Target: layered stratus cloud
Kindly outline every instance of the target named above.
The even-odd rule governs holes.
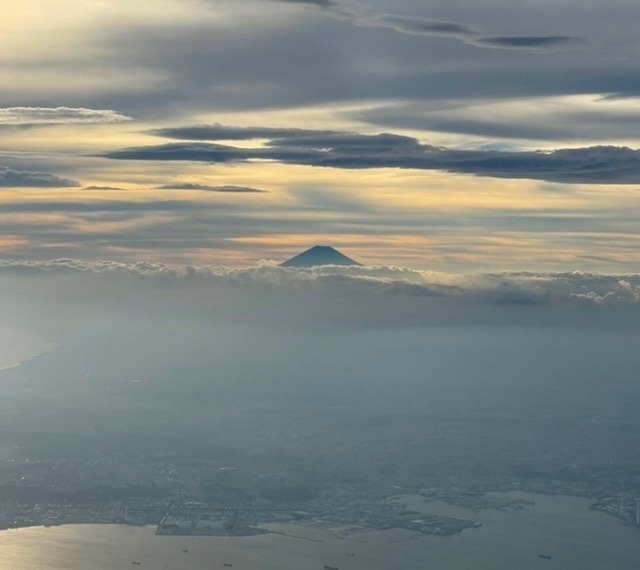
[[[438,20],[423,17],[389,13],[378,13],[368,9],[365,3],[347,3],[334,0],[266,0],[271,1],[323,9],[325,13],[350,22],[356,26],[386,28],[402,34],[421,36],[435,36],[456,39],[473,46],[485,48],[537,50],[556,50],[584,44],[585,39],[563,35],[523,35],[497,36],[483,35],[480,31],[460,22]]]
[[[239,265],[253,264],[262,258],[285,259],[315,244],[326,243],[349,250],[358,261],[368,264],[392,263],[448,271],[482,270],[486,268],[631,271],[640,261],[640,237],[636,232],[639,207],[634,186],[620,186],[616,193],[600,186],[571,187],[511,180],[493,180],[489,186],[480,178],[388,169],[341,171],[262,163],[217,167],[218,175],[206,181],[212,186],[238,181],[249,187],[270,190],[262,193],[157,190],[147,186],[121,185],[122,190],[26,189],[4,190],[0,226],[0,242],[6,257],[37,259],[59,257],[112,258],[131,261],[138,259],[200,264],[218,262]],[[192,180],[205,181],[194,170]],[[153,176],[160,169],[147,168]]]
[[[634,271],[640,259],[637,229],[640,137],[636,132],[640,71],[637,2],[583,0],[523,2],[484,0],[462,3],[425,3],[420,0],[139,0],[27,0],[0,4],[0,181],[4,206],[0,212],[0,256],[31,259],[61,257],[141,259],[200,264],[216,260],[233,265],[251,264],[262,258],[283,259],[318,242],[348,247],[366,264],[395,263],[453,271],[507,269]]]
[[[637,92],[637,64],[630,55],[638,47],[634,24],[638,6],[625,0],[617,0],[611,9],[590,0],[579,2],[522,4],[516,9],[504,0],[485,0],[461,6],[446,5],[428,6],[408,0],[397,2],[338,3],[193,0],[131,3],[119,0],[91,3],[79,0],[46,2],[45,23],[33,17],[33,9],[43,9],[41,1],[29,0],[8,8],[4,26],[18,31],[18,38],[30,38],[26,46],[8,42],[1,56],[0,75],[5,75],[12,90],[0,95],[0,103],[19,100],[42,101],[42,90],[37,89],[38,80],[44,82],[59,104],[115,109],[129,116],[166,116],[167,111],[183,114],[233,108],[238,109],[317,104],[348,100],[512,97],[516,95],[614,92],[627,94]],[[544,49],[557,49],[574,38],[584,38],[583,49],[562,49],[549,55]],[[479,49],[466,40],[500,46],[523,46],[527,49]],[[359,16],[326,17],[351,10]],[[355,20],[369,23],[365,26],[354,25]],[[616,29],[615,39],[607,30]],[[608,21],[606,30],[599,24]]]
[[[197,142],[175,143],[132,148],[110,152],[105,156],[116,159],[171,161],[196,161],[212,163],[237,163],[255,160],[271,160],[289,164],[350,169],[387,168],[434,170],[499,178],[532,179],[563,183],[622,184],[640,184],[640,150],[623,147],[605,146],[571,149],[560,149],[548,152],[532,151],[463,150],[438,147],[421,143],[415,138],[388,133],[373,135],[335,131],[316,131],[296,129],[240,128],[219,126],[159,129],[158,134],[169,137]],[[239,140],[251,141],[260,138],[268,139],[264,146],[242,147],[202,141]]]
[[[638,146],[638,132],[636,125],[640,119],[640,106],[637,99],[593,94],[509,99],[505,100],[477,101],[470,100],[430,102],[424,101],[408,102],[404,105],[380,105],[349,112],[348,116],[369,124],[394,129],[407,129],[456,134],[476,137],[480,140],[528,141],[535,141],[529,144],[544,144],[552,149],[565,140],[573,146],[588,141],[605,141],[619,144],[622,140]]]
[[[79,182],[73,180],[60,177],[50,173],[31,171],[25,171],[15,170],[5,166],[0,166],[0,188],[61,188],[76,187],[81,186]]]
[[[86,187],[82,190],[89,191],[124,191],[124,189],[120,187],[112,186],[91,185]]]
[[[158,186],[157,189],[164,190],[184,190],[208,192],[231,193],[262,193],[266,191],[250,187],[230,185],[217,186],[195,183],[171,183]]]

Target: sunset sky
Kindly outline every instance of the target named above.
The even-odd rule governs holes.
[[[316,243],[330,244],[365,264],[394,265],[453,272],[506,270],[636,272],[640,263],[640,58],[640,4],[635,0],[427,0],[4,0],[0,5],[0,258],[33,260],[62,258],[242,266],[268,259],[281,261]]]

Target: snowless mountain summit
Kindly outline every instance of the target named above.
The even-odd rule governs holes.
[[[308,267],[324,265],[356,266],[360,266],[361,264],[346,256],[332,247],[317,245],[282,263],[281,267]]]

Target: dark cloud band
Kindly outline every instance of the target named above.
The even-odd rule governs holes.
[[[305,6],[313,6],[326,8],[331,7],[336,5],[336,2],[333,0],[268,0],[272,2],[291,4],[297,4]]]
[[[123,149],[106,154],[108,158],[125,160],[190,161],[217,163],[245,162],[259,159],[291,164],[348,169],[390,168],[432,170],[499,178],[544,180],[550,182],[600,184],[640,184],[640,151],[625,147],[601,146],[572,149],[561,149],[550,152],[534,151],[522,152],[486,150],[458,150],[422,144],[414,138],[386,133],[375,135],[364,135],[350,132],[252,128],[237,129],[219,126],[164,129],[158,132],[167,137],[174,136],[181,140],[198,136],[201,140]],[[220,139],[249,140],[266,137],[268,141],[266,145],[252,148],[231,146],[212,142]]]
[[[0,187],[9,188],[54,188],[77,187],[81,184],[74,180],[63,178],[50,173],[14,170],[5,166],[0,166]]]
[[[452,36],[460,38],[477,35],[476,31],[469,27],[455,22],[432,20],[424,18],[405,16],[394,14],[382,14],[375,16],[356,19],[354,23],[361,26],[368,27],[376,27],[392,29],[400,33],[412,35],[423,35],[428,36],[435,35]]]
[[[180,184],[164,184],[156,187],[156,189],[165,190],[185,190],[220,193],[265,193],[266,191],[251,187],[231,185],[226,185],[216,186],[192,183],[184,183]]]
[[[570,36],[550,36],[546,35],[520,36],[508,36],[482,37],[480,32],[464,24],[456,22],[434,20],[422,17],[388,13],[368,13],[363,7],[346,5],[336,0],[267,0],[273,2],[325,8],[326,13],[348,21],[357,26],[376,28],[386,28],[402,34],[422,36],[435,36],[448,37],[462,41],[468,45],[483,48],[540,51],[555,50],[578,46],[586,43],[583,39]]]
[[[124,189],[120,187],[110,186],[91,185],[84,188],[83,190],[88,191],[123,191]]]
[[[561,49],[569,47],[579,47],[587,43],[582,39],[569,36],[497,36],[495,37],[481,37],[470,40],[469,43],[476,46],[481,47],[504,49],[517,49],[544,50],[542,51]]]

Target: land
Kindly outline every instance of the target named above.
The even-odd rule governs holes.
[[[481,396],[451,389],[449,383],[425,388],[418,381],[424,372],[407,370],[390,381],[371,366],[366,375],[348,365],[297,366],[284,359],[256,372],[217,353],[209,360],[145,368],[145,351],[132,364],[122,357],[114,367],[102,353],[110,354],[103,344],[94,359],[85,347],[65,347],[0,374],[0,528],[87,523],[157,525],[158,534],[191,534],[237,536],[266,532],[268,523],[291,521],[340,529],[341,535],[396,528],[443,536],[472,531],[477,522],[473,517],[456,519],[413,510],[396,497],[419,494],[428,502],[444,502],[478,512],[487,509],[512,510],[529,508],[526,502],[497,499],[495,491],[523,491],[593,498],[593,508],[640,528],[636,498],[640,497],[640,424],[635,414],[636,386],[630,382],[607,400],[600,393],[581,402],[573,384],[554,394],[554,381],[543,382],[521,403],[518,392],[485,382]]]
[[[190,444],[186,441],[159,441],[156,437],[145,438],[145,453],[132,440],[111,450],[90,451],[93,437],[69,437],[60,450],[61,440],[51,434],[32,436],[31,446],[14,448],[0,462],[0,528],[86,523],[157,525],[159,534],[242,536],[266,532],[261,526],[274,522],[296,522],[340,528],[343,535],[394,528],[444,536],[474,528],[475,519],[458,519],[419,515],[396,498],[409,494],[421,495],[427,502],[444,502],[478,512],[487,509],[510,511],[529,508],[526,502],[503,500],[492,492],[520,490],[548,494],[564,494],[594,498],[593,508],[620,519],[625,524],[637,525],[637,504],[633,475],[621,480],[620,471],[583,470],[581,478],[573,471],[560,478],[557,471],[532,470],[529,477],[522,475],[522,466],[507,466],[501,478],[498,474],[481,478],[478,468],[453,469],[439,457],[437,470],[431,465],[429,476],[420,477],[418,471],[425,463],[408,451],[403,464],[404,477],[396,472],[400,454],[397,445],[388,447],[386,453],[395,458],[391,463],[363,462],[361,472],[354,471],[353,460],[342,467],[335,459],[320,460],[303,445],[296,454],[294,447],[283,456],[281,440],[277,445],[280,452],[236,453],[232,449]],[[52,450],[69,452],[69,457],[51,457]],[[76,458],[80,448],[93,458]],[[410,461],[419,463],[412,471],[406,468]]]

